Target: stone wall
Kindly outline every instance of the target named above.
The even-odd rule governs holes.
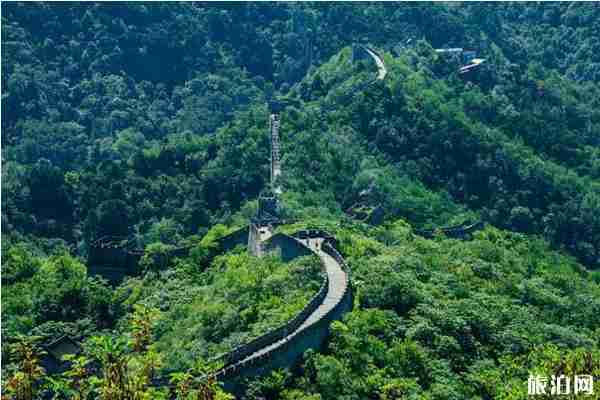
[[[313,254],[312,251],[297,239],[291,236],[280,233],[274,235],[264,244],[263,251],[266,253],[275,253],[280,256],[282,260],[286,262],[298,257],[305,256]]]
[[[226,390],[235,394],[241,394],[246,385],[246,378],[264,375],[275,369],[293,367],[308,349],[321,349],[327,340],[331,321],[339,319],[352,308],[352,292],[350,284],[350,270],[335,247],[335,238],[326,232],[312,229],[298,232],[292,236],[277,233],[264,244],[267,251],[280,251],[283,257],[288,259],[313,253],[311,249],[304,245],[303,240],[319,238],[323,239],[322,250],[328,254],[347,272],[343,295],[337,301],[333,308],[315,322],[298,330],[303,324],[323,303],[329,292],[329,278],[326,274],[319,290],[305,306],[301,312],[281,326],[264,334],[250,342],[242,345],[225,354],[215,357],[212,361],[222,362],[224,367],[215,373],[214,377],[221,382]],[[157,386],[170,386],[167,377],[153,379],[153,384]]]
[[[319,291],[305,308],[291,321],[276,330],[265,335],[241,350],[234,350],[237,355],[228,359],[228,354],[220,359],[226,363],[226,367],[216,373],[216,378],[223,383],[225,389],[235,394],[241,394],[245,386],[245,382],[247,378],[264,375],[275,369],[292,367],[301,359],[303,354],[309,349],[317,350],[323,347],[329,335],[330,323],[341,318],[343,314],[351,310],[353,302],[351,287],[349,283],[350,270],[333,244],[335,239],[326,232],[318,230],[306,230],[295,234],[296,238],[281,234],[280,239],[275,243],[284,243],[284,246],[297,247],[293,243],[297,243],[312,253],[312,251],[303,245],[302,241],[311,238],[326,238],[322,246],[322,250],[334,258],[347,273],[346,289],[343,295],[334,308],[316,322],[297,332],[293,332],[319,307],[327,295],[329,282],[326,280]],[[257,352],[268,345],[278,341],[282,343],[258,357],[245,359],[249,356]],[[226,362],[232,360],[239,360],[234,362]]]
[[[238,229],[223,237],[218,240],[219,246],[219,252],[225,252],[230,250],[240,245],[247,246],[247,243],[249,231],[249,227],[247,226],[242,228]]]
[[[105,278],[113,284],[120,282],[124,277],[138,274],[138,264],[144,252],[131,250],[118,246],[112,243],[97,243],[91,246],[88,252],[88,273],[90,276],[99,275]]]
[[[127,276],[136,276],[140,271],[138,266],[140,260],[144,253],[144,249],[139,249],[131,248],[130,242],[123,238],[118,239],[105,240],[102,238],[93,243],[90,247],[88,253],[88,273],[90,276],[99,275],[105,278],[113,284],[117,284]],[[217,240],[218,244],[213,256],[230,250],[240,245],[246,247],[248,238],[249,227],[243,227]],[[193,246],[181,246],[173,249],[161,259],[156,260],[158,265],[166,265],[169,259],[176,257],[185,257]]]
[[[343,294],[333,308],[315,322],[299,330],[307,320],[323,303],[329,292],[329,277],[325,274],[320,289],[298,314],[281,326],[268,332],[253,340],[213,359],[224,363],[224,368],[216,372],[215,377],[224,384],[225,389],[234,393],[240,393],[245,385],[245,379],[249,377],[263,375],[275,369],[294,366],[308,349],[318,349],[323,346],[329,334],[329,326],[332,321],[338,319],[352,307],[352,292],[349,283],[349,270],[336,248],[337,240],[327,232],[315,228],[296,232],[293,237],[282,233],[275,234],[264,243],[255,243],[267,252],[277,252],[283,260],[288,261],[297,257],[315,254],[304,242],[308,239],[323,239],[322,250],[334,258],[347,273]],[[121,279],[127,273],[137,272],[137,263],[144,252],[133,252],[114,246],[95,246],[90,251],[90,257],[99,262],[98,267],[102,274]],[[252,225],[233,232],[219,239],[218,251],[223,252],[244,244],[249,244],[252,230]],[[152,381],[155,386],[171,386],[167,377],[158,377]],[[186,254],[189,248],[178,248],[174,250],[178,256]],[[120,270],[119,265],[127,266]]]
[[[329,314],[298,334],[290,338],[281,346],[268,353],[250,363],[237,366],[228,371],[226,375],[217,376],[218,380],[223,383],[224,389],[235,394],[240,395],[243,391],[246,385],[245,381],[249,378],[266,375],[276,369],[293,367],[302,360],[302,357],[307,350],[311,349],[318,350],[322,349],[325,344],[330,333],[330,325],[332,321],[341,319],[344,314],[352,309],[352,297],[350,289],[339,304]]]
[[[222,371],[221,376],[231,375],[232,370],[233,371],[240,367],[228,368],[237,364],[245,358],[265,347],[270,344],[283,339],[297,329],[319,306],[323,301],[327,294],[329,282],[326,275],[319,290],[306,305],[300,313],[279,327],[268,332],[249,342],[238,347],[227,353],[217,357],[212,360],[223,362],[226,367]]]

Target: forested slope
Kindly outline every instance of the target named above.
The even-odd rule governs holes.
[[[333,329],[332,343],[323,355],[312,354],[292,379],[278,374],[251,385],[249,398],[388,399],[425,392],[424,398],[493,398],[521,394],[529,371],[555,365],[558,348],[577,362],[586,351],[598,352],[600,239],[600,65],[597,38],[600,28],[600,6],[580,3],[483,5],[230,3],[100,4],[2,3],[2,269],[3,364],[11,374],[21,359],[7,352],[22,334],[46,344],[66,333],[99,348],[97,335],[111,341],[135,364],[166,372],[200,370],[197,357],[208,358],[261,334],[297,312],[318,287],[314,259],[286,265],[275,259],[258,260],[235,252],[213,260],[214,239],[228,229],[245,225],[256,210],[256,198],[269,183],[268,99],[286,97],[288,106],[281,112],[282,217],[309,225],[326,226],[341,239],[343,251],[355,273],[359,307]],[[86,258],[90,243],[106,234],[127,237],[145,252],[137,276],[115,287],[87,273]],[[469,242],[414,237],[414,230],[482,219],[490,226]],[[352,44],[367,43],[381,52],[388,72],[384,81],[372,81],[377,69],[371,60],[352,61]],[[469,48],[486,61],[468,74],[457,73],[462,60],[435,52],[435,48]],[[351,219],[344,211],[356,204],[381,211],[382,226],[370,227]],[[180,259],[164,258],[173,245],[194,245],[189,255]],[[441,386],[448,385],[451,395],[443,396]],[[150,313],[152,324],[139,326]],[[341,394],[338,382],[349,379]]]

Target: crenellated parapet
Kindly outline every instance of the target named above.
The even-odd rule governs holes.
[[[138,246],[132,238],[115,236],[104,236],[92,242],[89,247],[87,263],[89,275],[99,275],[106,279],[113,284],[117,284],[128,276],[134,276],[138,275],[142,272],[139,266],[139,262],[146,251],[140,246]],[[243,227],[217,239],[217,246],[212,251],[211,256],[228,251],[240,245],[246,246],[249,231],[249,227]],[[168,258],[181,257],[185,257],[196,244],[185,245],[171,248],[164,256]]]
[[[319,349],[327,338],[330,321],[341,318],[344,313],[350,310],[352,305],[349,269],[341,256],[334,246],[335,239],[325,232],[314,230],[306,230],[290,235],[279,233],[271,237],[265,245],[266,250],[279,248],[282,253],[286,252],[285,248],[295,248],[289,255],[301,256],[312,253],[320,258],[324,274],[324,279],[319,290],[302,311],[284,325],[220,357],[226,365],[215,373],[215,377],[224,384],[225,388],[235,392],[244,386],[243,378],[263,375],[276,368],[288,367],[298,361],[308,348]]]
[[[335,248],[335,238],[327,233],[316,229],[299,231],[292,235],[278,233],[272,236],[263,244],[266,252],[280,252],[282,258],[290,260],[296,257],[312,254],[318,256],[322,264],[323,280],[318,291],[297,315],[282,325],[224,354],[215,357],[212,361],[221,362],[224,366],[211,376],[222,383],[227,391],[238,392],[244,387],[246,378],[267,374],[274,369],[288,367],[297,362],[307,349],[319,349],[327,338],[331,321],[341,318],[352,306],[352,294],[349,269],[339,252]],[[170,386],[167,378],[158,378],[153,381],[156,386]],[[199,380],[207,379],[207,376],[198,376]]]

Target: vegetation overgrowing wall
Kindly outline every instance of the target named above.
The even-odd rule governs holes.
[[[282,326],[262,336],[247,344],[235,349],[226,355],[223,360],[229,365],[217,372],[216,377],[230,390],[234,390],[241,385],[243,378],[251,376],[259,376],[277,368],[284,368],[292,366],[304,352],[310,348],[319,348],[327,334],[327,326],[323,326],[324,319],[299,333],[293,334],[300,326],[321,304],[327,295],[329,280],[325,278],[319,291],[299,314]],[[272,346],[268,351],[260,351]],[[306,340],[308,336],[312,340]]]
[[[299,330],[324,302],[327,296],[331,294],[331,288],[338,283],[330,281],[326,265],[320,256],[324,274],[323,281],[319,290],[305,306],[301,312],[281,326],[251,341],[215,358],[213,361],[222,362],[225,366],[215,373],[215,377],[222,382],[227,390],[235,392],[243,387],[243,379],[252,376],[262,375],[276,368],[283,368],[292,366],[306,350],[320,348],[327,337],[330,322],[339,318],[352,307],[352,296],[349,281],[349,270],[342,258],[332,244],[335,240],[324,231],[313,230],[297,232],[295,237],[281,233],[274,235],[264,245],[268,251],[277,251],[289,260],[298,257],[311,254],[319,255],[301,241],[305,239],[323,239],[321,249],[331,256],[346,273],[344,279],[342,296],[336,300],[335,304],[326,314],[317,316],[314,322]],[[158,378],[153,381],[156,386],[164,386],[169,384],[165,378]]]
[[[218,357],[217,360],[224,362],[226,366],[233,366],[266,346],[284,338],[299,327],[307,318],[311,314],[315,311],[317,307],[321,304],[327,293],[329,281],[326,275],[319,290],[301,312],[283,325],[261,336],[246,344],[240,346],[222,356]],[[225,367],[222,372],[223,377],[230,374],[237,368],[230,368]]]
[[[129,249],[125,240],[119,241],[108,241],[100,239],[91,244],[88,254],[88,271],[90,275],[99,275],[107,279],[112,283],[117,283],[123,280],[127,276],[135,276],[140,272],[139,267],[139,263],[144,253],[144,249]],[[226,252],[240,245],[246,246],[246,242],[248,237],[249,227],[246,226],[217,239],[217,246],[213,253],[218,254]],[[168,254],[162,254],[161,258],[165,259],[186,256],[194,245],[176,247],[168,251]],[[159,265],[165,265],[164,260],[157,260]]]
[[[322,243],[322,250],[333,258],[342,268],[345,272],[344,290],[342,295],[337,301],[334,307],[316,321],[300,330],[297,330],[323,302],[331,289],[330,279],[326,276],[320,290],[298,315],[283,326],[237,349],[222,358],[229,365],[217,372],[216,377],[222,382],[227,390],[235,392],[242,387],[244,378],[263,375],[274,369],[290,367],[309,349],[319,349],[324,343],[328,335],[330,322],[341,318],[343,314],[352,309],[352,293],[349,281],[349,270],[340,254],[331,243],[335,240],[325,231],[311,230],[299,232],[294,235],[306,239],[324,239]],[[282,254],[287,251],[289,256],[293,254],[300,256],[305,254],[298,248],[303,248],[310,253],[316,254],[299,239],[283,234],[277,234],[270,239],[268,245],[271,249],[281,245]],[[260,354],[260,350],[278,341],[281,342]]]
[[[99,275],[105,278],[110,282],[115,283],[121,281],[125,276],[136,275],[138,272],[138,265],[144,251],[129,250],[112,242],[105,242],[98,239],[90,248],[88,254],[88,271],[89,275]]]
[[[140,306],[159,309],[153,340],[165,372],[187,371],[196,359],[225,351],[289,320],[308,303],[321,284],[313,260],[298,260],[286,270],[274,259],[257,260],[236,250],[214,262],[224,268],[203,268],[215,255],[248,241],[245,232],[220,237],[231,230],[214,224],[247,216],[269,184],[268,112],[281,113],[280,144],[285,160],[283,216],[334,227],[361,286],[360,309],[346,317],[326,355],[315,354],[308,369],[278,391],[251,395],[257,398],[394,398],[400,390],[406,397],[524,398],[523,374],[553,372],[557,345],[561,355],[598,353],[600,240],[600,57],[597,38],[600,7],[591,3],[468,5],[329,4],[325,7],[293,3],[228,6],[188,3],[149,7],[143,3],[83,5],[2,2],[2,135],[7,141],[2,150],[2,248],[3,332],[7,338],[52,341],[60,334],[88,340],[84,350],[102,350],[90,339],[105,338],[113,343],[130,342]],[[283,342],[267,361],[271,367],[286,364],[325,331],[301,328],[293,345]],[[2,347],[3,374],[16,383],[26,365],[8,340]],[[94,386],[92,397],[102,396],[98,381],[64,376],[35,380],[40,389],[60,380],[66,388]],[[377,205],[386,223],[373,229],[342,219],[340,211],[355,203],[360,221],[375,223]],[[470,227],[429,229],[480,219],[492,225],[474,235]],[[140,346],[127,345],[126,356],[137,373]],[[91,276],[98,272],[116,283],[127,275],[139,275],[114,288]],[[354,45],[356,63],[352,64],[349,45],[357,40],[376,46],[381,52]],[[110,373],[103,351],[85,355]],[[91,248],[93,239],[108,236],[116,247]],[[173,262],[172,255],[192,249],[190,257]],[[386,82],[376,80],[371,52],[377,65]],[[463,73],[474,57],[485,61]],[[337,254],[324,245],[326,263]],[[194,235],[211,232],[200,245]],[[469,50],[451,56],[448,47]],[[472,236],[471,242],[445,239]],[[80,258],[89,254],[89,267]]]
[[[219,246],[219,250],[223,252],[230,250],[240,245],[246,246],[246,242],[248,237],[249,231],[249,227],[247,226],[234,231],[218,240]]]
[[[339,320],[344,314],[352,309],[352,299],[351,290],[348,288],[345,295],[332,311],[315,323],[291,336],[278,347],[264,354],[259,358],[252,359],[241,365],[235,366],[222,375],[218,375],[218,379],[224,384],[224,388],[229,391],[236,392],[243,386],[243,379],[255,376],[262,376],[275,369],[282,368],[288,368],[298,362],[304,353],[310,349],[320,349],[324,344],[329,334],[330,323],[335,320]]]

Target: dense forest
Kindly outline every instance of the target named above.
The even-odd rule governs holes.
[[[282,227],[282,231],[318,226],[334,234],[353,275],[354,309],[332,325],[326,347],[305,353],[300,364],[250,381],[241,398],[253,400],[517,399],[526,398],[530,374],[582,373],[600,376],[600,84],[600,6],[596,3],[515,4],[337,3],[34,3],[2,2],[2,393],[9,399],[167,399],[167,389],[151,384],[154,375],[169,376],[180,399],[231,399],[215,381],[196,386],[192,377],[214,369],[213,358],[269,331],[297,314],[320,288],[320,262],[312,255],[285,262],[276,256],[254,257],[239,248],[216,254],[217,239],[249,223],[270,180],[269,100],[285,99],[281,117],[281,217],[295,224]],[[124,238],[143,254],[134,274],[118,283],[91,273],[88,257],[94,243],[104,237]],[[65,336],[82,346],[65,371],[51,374],[43,362],[48,345]],[[486,227],[463,240],[439,234],[423,238],[420,230],[473,222],[482,220]],[[388,71],[384,80],[373,81],[377,68],[371,59],[355,59],[353,50],[359,43],[379,50]],[[464,74],[462,57],[436,49],[466,48],[485,61]],[[347,212],[359,203],[364,212],[379,211],[376,223]],[[169,252],[184,245],[187,254],[169,258]]]

